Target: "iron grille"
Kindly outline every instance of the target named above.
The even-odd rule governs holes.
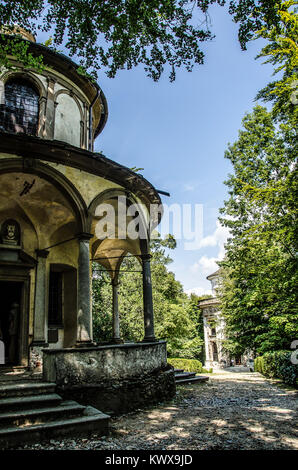
[[[17,133],[22,133],[32,135],[36,135],[37,133],[39,109],[39,95],[31,85],[30,83],[25,82],[22,80],[11,80],[5,84],[5,104],[0,104],[0,129],[8,132]]]

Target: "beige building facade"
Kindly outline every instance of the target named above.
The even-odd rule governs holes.
[[[224,327],[225,325],[224,320],[221,316],[219,299],[216,296],[216,291],[219,279],[219,271],[215,272],[206,278],[211,282],[212,294],[212,298],[200,301],[199,306],[202,311],[203,318],[204,332],[205,360],[205,367],[214,369],[226,367],[229,365],[229,357],[224,351],[223,346],[223,342],[225,338],[224,331]]]
[[[220,369],[232,366],[245,365],[247,360],[247,356],[239,356],[235,357],[230,355],[224,348],[224,342],[226,338],[225,331],[225,321],[220,309],[220,301],[217,295],[217,291],[220,280],[220,269],[206,277],[211,282],[212,297],[208,299],[200,301],[199,307],[202,311],[203,318],[204,332],[205,362],[205,367],[207,368]]]
[[[78,66],[66,57],[36,43],[33,37],[24,32],[24,37],[30,40],[30,52],[43,55],[45,65],[43,73],[28,69],[11,56],[12,69],[0,71],[0,295],[2,299],[0,317],[0,340],[5,349],[5,366],[18,367],[30,367],[41,366],[43,351],[64,352],[98,347],[93,343],[91,292],[92,262],[97,262],[110,273],[113,290],[113,337],[110,344],[118,345],[123,356],[123,346],[119,333],[118,292],[118,274],[124,257],[134,255],[139,261],[143,276],[144,320],[144,344],[155,343],[149,246],[150,232],[159,220],[150,219],[150,205],[161,205],[160,196],[153,186],[140,175],[94,151],[94,139],[102,132],[108,117],[107,101],[100,87],[78,72]],[[96,228],[106,214],[98,209],[105,205],[114,208],[114,238],[107,232],[103,238]],[[151,361],[155,368],[164,368],[166,363],[166,351],[164,343],[159,350],[157,362]],[[128,232],[128,225],[137,218],[140,237],[131,237]],[[128,214],[124,226],[120,219],[120,212]],[[128,210],[134,204],[138,209],[135,214]],[[113,348],[113,356],[119,350]]]

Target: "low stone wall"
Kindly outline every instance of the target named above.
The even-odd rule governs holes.
[[[58,391],[66,399],[73,399],[82,404],[91,405],[107,413],[122,413],[173,397],[176,390],[174,372],[172,367],[167,364],[166,343],[161,341],[154,343],[133,343],[87,348],[57,349],[44,349],[43,372],[44,381],[56,382]]]

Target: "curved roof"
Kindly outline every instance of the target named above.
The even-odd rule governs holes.
[[[149,210],[151,204],[156,204],[161,205],[161,199],[154,186],[141,175],[136,173],[128,168],[107,158],[103,154],[95,153],[79,148],[67,143],[55,140],[48,140],[38,137],[21,134],[16,134],[0,131],[0,152],[16,155],[30,159],[35,159],[59,163],[76,168],[112,181],[130,191],[144,202]]]
[[[77,72],[79,65],[78,65],[68,57],[62,53],[54,50],[44,45],[28,40],[29,44],[29,52],[35,55],[42,55],[44,58],[44,64],[66,76],[79,87],[88,98],[90,103],[95,99],[93,111],[95,116],[96,125],[94,137],[96,138],[102,131],[106,123],[108,116],[108,107],[106,98],[99,85],[88,77]],[[6,33],[4,36],[8,36]],[[24,37],[23,39],[27,41]]]
[[[220,267],[218,270],[211,274],[206,277],[206,279],[210,280],[214,278],[215,277],[219,276],[220,271]]]

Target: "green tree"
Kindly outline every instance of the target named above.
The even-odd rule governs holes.
[[[243,49],[256,31],[264,26],[268,29],[278,24],[280,19],[277,13],[281,1],[265,0],[242,0],[238,1],[212,0],[109,0],[102,1],[92,0],[25,0],[21,2],[16,0],[0,0],[0,31],[14,30],[16,24],[35,33],[40,30],[51,35],[51,41],[46,44],[54,49],[63,48],[69,56],[79,59],[80,70],[86,70],[95,78],[98,70],[104,68],[109,77],[114,77],[118,70],[132,68],[142,63],[148,76],[158,81],[167,64],[169,68],[171,81],[175,79],[176,69],[183,66],[190,72],[195,64],[203,64],[204,54],[200,47],[200,42],[209,41],[213,37],[209,27],[208,12],[209,6],[215,3],[222,6],[228,4],[234,21],[239,23],[239,39]],[[25,41],[2,38],[0,46],[0,65],[8,65],[6,53],[11,53],[22,60],[25,65],[34,67],[34,57],[27,60],[28,46]],[[40,68],[40,58],[36,58],[35,66]]]
[[[152,258],[151,263],[154,310],[155,314],[155,333],[157,338],[167,340],[169,355],[177,357],[200,358],[202,351],[203,338],[200,332],[199,321],[200,323],[198,306],[194,307],[194,299],[189,297],[183,292],[183,288],[180,282],[176,280],[174,274],[166,268],[172,261],[166,250],[175,248],[176,243],[172,235],[164,239],[156,238],[151,241],[151,250]],[[142,341],[144,334],[143,306],[142,289],[142,275],[131,271],[141,271],[141,266],[135,258],[125,258],[121,268],[119,291],[119,306],[121,337],[129,341]],[[112,295],[109,275],[97,265],[94,266],[93,287],[94,334],[96,342],[110,341],[112,335]]]
[[[256,37],[265,39],[268,42],[257,57],[266,57],[265,63],[272,63],[275,67],[274,74],[280,73],[281,77],[277,80],[270,83],[258,93],[257,99],[261,99],[266,102],[273,102],[273,108],[272,110],[274,118],[280,120],[284,118],[287,122],[290,118],[293,122],[293,125],[297,125],[298,107],[298,43],[298,31],[297,2],[293,0],[282,1],[277,14],[279,20],[277,24],[268,29],[265,25],[257,32]]]
[[[221,291],[222,310],[226,319],[228,339],[226,347],[232,351],[242,352],[249,347],[259,353],[290,347],[290,343],[298,337],[297,318],[297,255],[297,147],[296,130],[292,121],[276,124],[271,113],[261,106],[257,106],[252,113],[245,116],[238,140],[228,147],[225,156],[231,161],[234,171],[225,182],[229,189],[229,197],[221,211],[223,215],[220,222],[230,229],[231,237],[226,244],[226,259],[221,263],[223,279]]]

